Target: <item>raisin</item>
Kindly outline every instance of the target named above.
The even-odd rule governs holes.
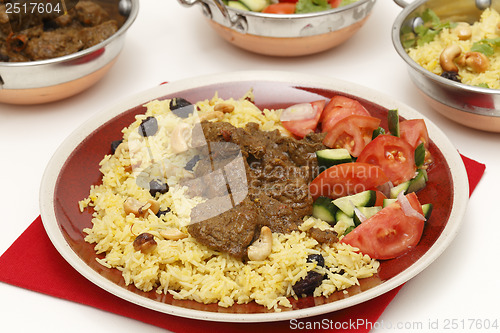
[[[296,282],[292,287],[296,295],[300,296],[305,294],[306,295],[311,295],[318,286],[320,286],[325,276],[321,274],[314,271],[309,271],[306,276],[302,279]]]
[[[168,207],[164,210],[162,210],[160,209],[156,214],[157,217],[161,217],[161,216],[166,214],[170,212],[171,211],[170,207]]]
[[[163,194],[167,192],[168,192],[169,188],[168,184],[167,184],[156,179],[149,182],[149,191],[152,197],[156,197],[154,196],[158,193]]]
[[[450,71],[446,71],[441,74],[441,77],[457,82],[461,82],[460,76],[459,76],[458,72]]]
[[[116,151],[116,150],[118,147],[123,141],[124,140],[114,140],[116,141],[112,141],[111,146],[111,150],[113,155]]]
[[[158,123],[156,118],[151,116],[149,116],[141,122],[141,123],[138,130],[140,135],[144,137],[153,136],[158,130]]]
[[[187,118],[192,114],[193,114],[194,109],[194,105],[188,101],[182,98],[173,98],[170,102],[169,107],[170,105],[170,110],[176,115],[181,118]]]
[[[318,266],[325,267],[325,263],[324,258],[321,254],[309,254],[306,261],[310,263],[315,261],[316,262]]]
[[[192,159],[187,162],[184,168],[185,170],[192,171],[197,162],[201,159],[199,155],[195,155]]]

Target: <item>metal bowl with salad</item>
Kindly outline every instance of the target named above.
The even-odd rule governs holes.
[[[261,54],[275,56],[299,56],[313,54],[327,50],[339,45],[351,38],[364,24],[370,15],[376,0],[298,0],[294,2],[279,2],[272,0],[178,0],[182,4],[188,6],[197,4],[201,5],[203,13],[212,28],[224,39],[234,45],[246,50]]]

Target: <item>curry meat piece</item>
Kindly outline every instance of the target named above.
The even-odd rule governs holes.
[[[326,147],[321,143],[325,135],[318,133],[311,133],[301,140],[281,135],[279,131],[261,131],[256,123],[249,123],[243,128],[238,128],[226,122],[202,122],[201,125],[207,144],[200,148],[200,158],[194,169],[195,179],[188,183],[190,194],[204,197],[208,200],[194,208],[191,216],[192,222],[188,227],[188,232],[199,242],[213,249],[227,253],[238,258],[245,258],[248,246],[259,237],[262,226],[268,226],[273,232],[286,233],[297,230],[305,215],[311,215],[313,200],[309,192],[309,184],[318,172],[315,152]],[[240,186],[228,184],[227,179],[237,179],[241,179]],[[236,169],[237,159],[241,160],[241,175]],[[322,235],[317,238],[332,241],[330,236]],[[213,176],[217,170],[221,176]]]

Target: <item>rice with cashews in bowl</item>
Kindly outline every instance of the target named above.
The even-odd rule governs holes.
[[[412,32],[402,35],[402,41],[407,50],[409,56],[420,65],[431,72],[449,79],[469,85],[493,89],[500,89],[500,82],[499,78],[500,68],[500,15],[494,8],[488,8],[482,12],[479,20],[471,24],[464,22],[443,22],[429,9],[422,13],[423,25],[416,27],[416,34]]]

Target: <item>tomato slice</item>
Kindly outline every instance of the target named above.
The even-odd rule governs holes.
[[[329,102],[326,106],[321,119],[322,127],[322,131],[324,132],[328,131],[332,128],[341,120],[351,115],[357,115],[370,116],[370,113],[356,100],[343,96],[338,95],[331,98]]]
[[[371,190],[375,189],[379,186],[386,183],[388,179],[381,168],[377,166],[364,163],[353,162],[340,164],[333,166],[324,171],[315,178],[310,184],[309,189],[314,200],[321,196],[325,196],[333,199],[362,192],[366,190]]]
[[[416,217],[406,215],[397,200],[362,223],[344,237],[342,238],[341,242],[348,244],[359,249],[361,253],[369,255],[372,259],[378,259],[382,260],[395,258],[405,253],[416,246],[419,242],[423,232],[425,221]],[[412,207],[420,213],[422,213],[421,205],[415,193],[411,193],[406,196]]]
[[[426,148],[428,148],[429,142],[429,137],[426,125],[424,119],[411,119],[409,120],[405,120],[400,122],[399,127],[400,125],[400,137],[407,141],[414,149],[422,142]]]
[[[262,9],[262,13],[281,14],[293,14],[295,13],[296,3],[284,2],[282,3],[277,3],[268,5],[263,11]]]
[[[324,108],[325,104],[325,100],[319,100],[314,102],[297,104],[284,109],[280,117],[283,127],[296,136],[302,139],[307,133],[315,131]]]
[[[328,131],[322,143],[331,148],[346,148],[352,156],[357,157],[371,140],[374,130],[379,127],[380,119],[371,116],[351,115],[340,121],[332,128]]]
[[[337,8],[340,4],[342,0],[330,0],[328,1],[331,7],[333,8]]]
[[[384,200],[385,199],[387,199],[387,196],[385,195],[380,191],[376,191],[376,201],[374,205],[375,206],[383,206]]]
[[[370,142],[359,155],[357,161],[359,162],[373,164],[381,167],[384,172],[393,184],[394,185],[398,185],[414,177],[416,170],[414,155],[414,150],[411,145],[401,138],[390,135],[380,135]]]

